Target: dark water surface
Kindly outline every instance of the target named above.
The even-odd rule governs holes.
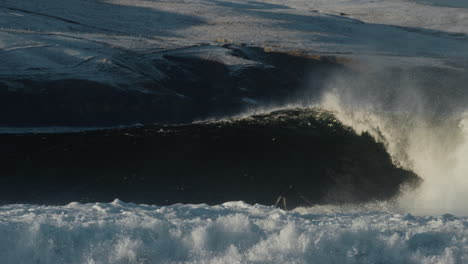
[[[288,207],[318,203],[360,202],[375,199],[386,199],[395,195],[401,183],[414,181],[418,178],[412,173],[394,167],[383,146],[377,143],[368,135],[359,136],[349,128],[342,125],[329,113],[311,109],[291,109],[225,121],[204,122],[177,126],[149,126],[75,133],[51,134],[0,134],[0,143],[3,147],[0,156],[0,202],[5,203],[33,203],[64,204],[74,201],[111,201],[116,198],[129,202],[158,204],[189,203],[202,203],[215,204],[227,201],[241,200],[251,203],[274,204],[278,196],[292,184],[295,188],[288,196]]]

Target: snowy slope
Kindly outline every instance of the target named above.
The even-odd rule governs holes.
[[[124,0],[92,1],[70,0],[65,3],[59,0],[33,1],[3,0],[0,5],[0,76],[22,76],[58,79],[73,77],[115,83],[130,81],[134,74],[115,63],[114,58],[122,54],[130,55],[184,47],[201,43],[217,43],[221,42],[244,43],[255,46],[267,46],[282,50],[303,50],[313,53],[342,53],[441,58],[468,57],[468,39],[465,35],[468,12],[464,5],[454,1],[450,8],[421,1],[291,1],[204,1],[200,0],[182,1],[158,1]],[[354,18],[338,15],[343,12]]]
[[[313,0],[307,1],[285,0],[269,0],[268,3],[281,3],[296,9],[307,10],[317,10],[324,13],[343,15],[361,20],[367,23],[382,24],[413,28],[427,30],[428,34],[432,29],[432,33],[444,33],[445,32],[455,34],[459,33],[464,34],[468,33],[468,2],[461,0],[327,0]]]

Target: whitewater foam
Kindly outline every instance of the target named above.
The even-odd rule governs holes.
[[[226,203],[218,206],[177,204],[165,207],[146,205],[128,204],[117,200],[111,203],[84,204],[74,203],[64,206],[10,205],[0,207],[0,263],[204,263],[465,263],[468,259],[468,246],[467,235],[468,218],[450,215],[434,216],[416,216],[392,212],[355,212],[336,207],[330,208],[328,213],[323,213],[324,208],[301,208],[291,212],[286,212],[272,207],[234,202]]]
[[[417,190],[403,187],[400,199],[400,207],[415,214],[436,214],[451,213],[459,215],[468,215],[468,208],[465,202],[468,198],[468,181],[465,176],[468,171],[468,162],[467,158],[468,150],[468,117],[467,112],[457,109],[456,104],[448,105],[442,110],[436,110],[432,108],[433,102],[425,97],[429,92],[410,85],[394,88],[402,91],[394,101],[391,110],[385,109],[386,100],[385,89],[373,88],[358,88],[334,83],[324,94],[320,106],[330,111],[344,124],[351,127],[358,133],[369,133],[377,140],[385,144],[386,148],[396,165],[412,171],[422,178],[422,184]]]

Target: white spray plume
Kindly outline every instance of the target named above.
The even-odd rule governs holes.
[[[358,133],[367,132],[380,142],[384,143],[395,165],[411,170],[421,177],[423,182],[417,189],[403,188],[399,199],[399,203],[402,209],[417,214],[439,214],[450,213],[460,215],[468,215],[468,151],[468,111],[450,110],[442,113],[434,107],[433,87],[420,87],[418,80],[412,78],[419,78],[409,74],[400,75],[401,80],[385,80],[390,76],[374,72],[360,77],[336,76],[324,93],[320,103],[320,107],[334,112],[338,119],[346,125],[353,127]],[[392,83],[386,86],[387,81]]]

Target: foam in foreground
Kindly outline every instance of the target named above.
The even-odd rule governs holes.
[[[275,208],[257,205],[252,206],[239,202],[232,202],[217,206],[197,205],[175,205],[164,207],[130,204],[116,200],[111,203],[82,204],[74,203],[64,206],[9,205],[0,207],[0,263],[199,263],[466,263],[468,256],[467,230],[468,218],[449,215],[437,216],[416,216],[383,212],[338,211],[325,208],[298,209],[292,212],[286,212]]]

